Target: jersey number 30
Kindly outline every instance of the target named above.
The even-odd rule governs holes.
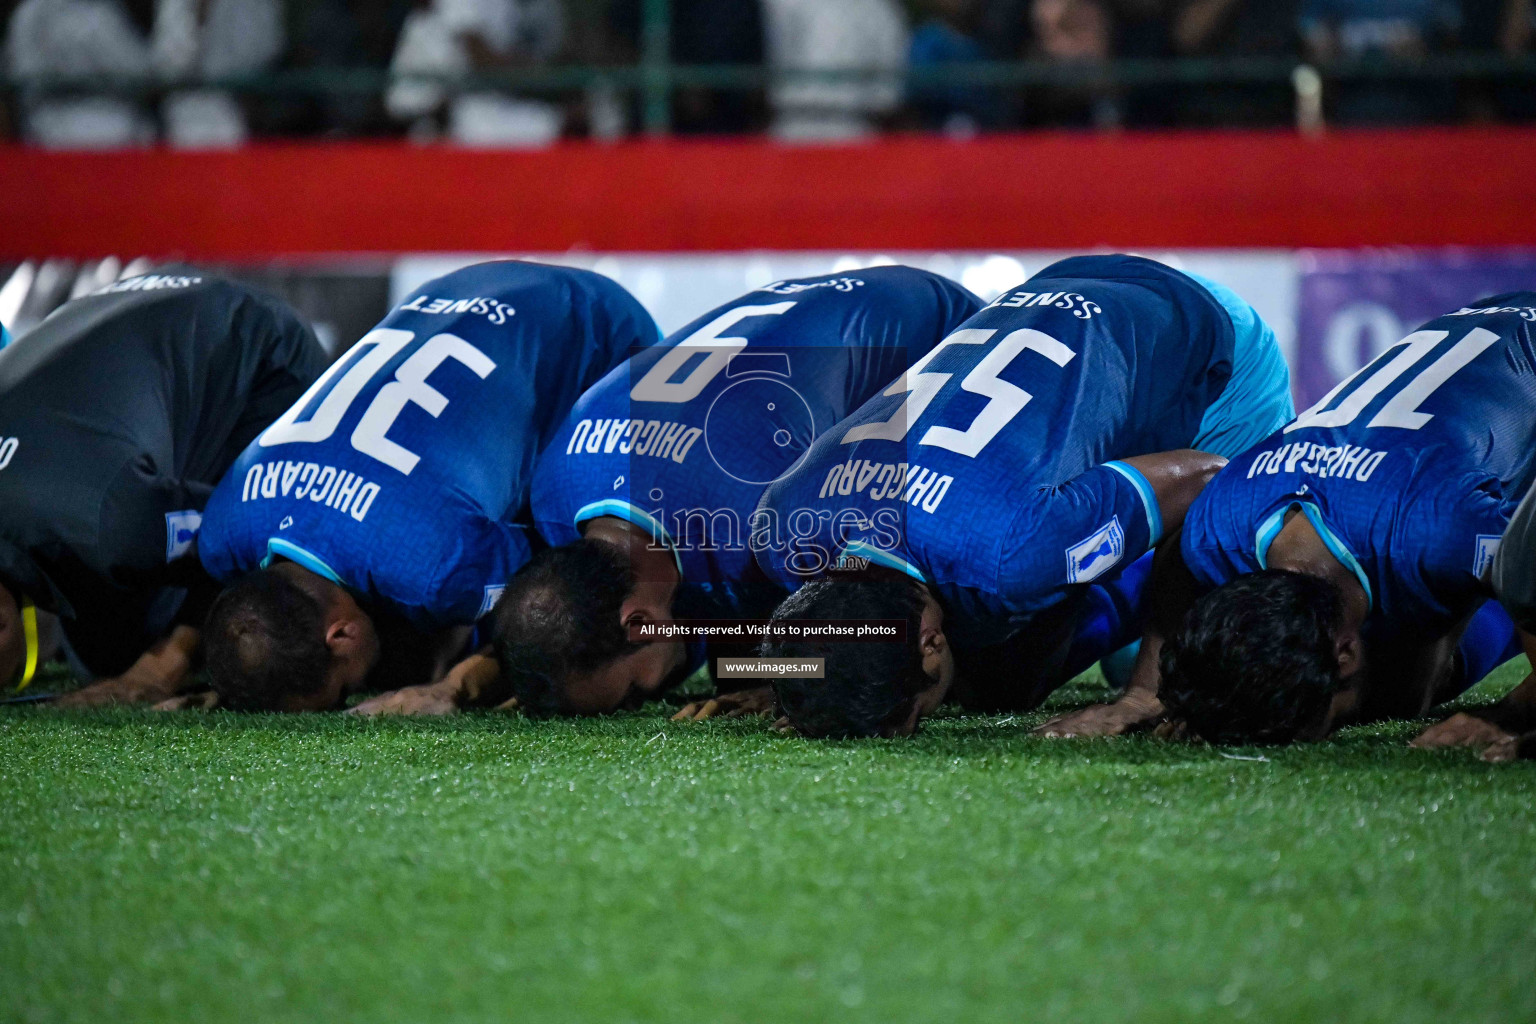
[[[446,407],[449,400],[426,381],[447,360],[456,360],[484,380],[497,365],[481,351],[455,335],[443,333],[430,338],[400,364],[390,381],[376,393],[351,434],[351,447],[409,476],[420,457],[387,437],[388,432],[407,405],[416,405],[436,419]],[[366,334],[347,356],[336,362],[314,383],[304,396],[257,439],[261,448],[299,442],[317,443],[331,438],[352,404],[373,378],[416,337],[414,332],[381,327]],[[325,395],[308,419],[299,418],[317,396]]]

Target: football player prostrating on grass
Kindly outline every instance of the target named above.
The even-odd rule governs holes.
[[[338,707],[350,693],[430,680],[466,649],[470,628],[492,608],[507,578],[530,556],[525,503],[534,460],[581,392],[634,351],[655,343],[660,333],[645,310],[615,282],[591,272],[511,261],[475,265],[422,285],[330,369],[307,394],[249,445],[209,502],[198,553],[211,575],[230,584],[212,607],[206,630],[208,673],[223,707],[302,711]],[[452,669],[461,679],[495,678],[495,660],[473,655]]]
[[[214,589],[194,554],[195,537],[209,493],[243,448],[303,393],[325,367],[325,354],[308,326],[283,302],[191,268],[175,266],[118,282],[67,303],[30,333],[0,352],[0,687],[28,684],[61,638],[73,669],[99,681],[58,701],[62,704],[157,701],[171,697],[187,682],[198,652],[198,631]]]
[[[633,640],[628,627],[678,618],[711,619],[766,618],[784,592],[760,574],[747,544],[751,517],[764,487],[792,468],[821,432],[885,386],[981,306],[980,300],[945,277],[894,265],[773,284],[714,310],[615,370],[580,399],[538,463],[531,504],[539,532],[551,545],[514,576],[495,618],[495,642],[504,672],[500,690],[473,692],[456,680],[373,702],[382,710],[436,710],[512,697],[532,714],[599,713],[640,704],[704,663],[705,645],[668,639]],[[737,693],[689,710],[689,715],[759,711],[762,693]]]
[[[1120,723],[1143,726],[1169,716],[1213,742],[1277,742],[1320,737],[1348,722],[1419,716],[1464,691],[1521,649],[1515,627],[1491,596],[1487,578],[1515,503],[1536,474],[1536,293],[1503,295],[1433,320],[1389,349],[1284,428],[1229,464],[1190,509],[1179,545],[1161,553],[1153,574],[1149,630],[1133,684],[1117,704]],[[1091,709],[1061,723],[1061,731],[1094,732],[1108,709]],[[1456,724],[1429,729],[1419,744],[1435,745],[1467,738]]]
[[[1145,553],[1177,529],[1192,499],[1224,461],[1291,418],[1288,374],[1273,335],[1251,307],[1225,288],[1144,258],[1090,255],[1057,262],[981,311],[893,385],[824,435],[797,469],[767,491],[763,504],[785,533],[758,543],[758,559],[770,576],[798,589],[775,613],[779,620],[903,620],[904,642],[779,641],[764,645],[767,656],[823,657],[825,679],[786,679],[775,684],[781,708],[796,729],[816,737],[907,734],[947,696],[975,709],[1030,709],[1080,669],[1134,640],[1140,630],[1136,596]]]

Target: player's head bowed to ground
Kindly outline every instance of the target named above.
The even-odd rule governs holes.
[[[1493,298],[1432,321],[1380,356],[1272,437],[1232,461],[1192,506],[1180,542],[1154,573],[1153,613],[1144,647],[1162,650],[1135,695],[1150,719],[1167,712],[1212,742],[1279,742],[1321,736],[1346,723],[1389,717],[1416,717],[1461,693],[1521,649],[1518,632],[1491,595],[1487,578],[1516,500],[1536,473],[1536,349],[1532,332],[1536,295],[1519,293]],[[1486,742],[1491,738],[1461,716],[1420,736],[1422,746]]]
[[[1029,710],[1074,674],[1140,635],[1140,582],[1146,577],[1146,553],[1177,530],[1192,499],[1226,460],[1293,416],[1287,371],[1273,335],[1250,306],[1227,289],[1147,259],[1093,255],[1057,262],[977,313],[887,390],[821,436],[804,461],[765,492],[762,507],[791,534],[788,545],[758,545],[758,560],[767,574],[789,587],[806,585],[776,613],[786,620],[904,618],[908,635],[903,644],[824,644],[826,679],[778,682],[779,699],[793,726],[812,735],[876,735],[910,731],[947,693],[977,710]],[[772,653],[806,655],[811,648],[792,642],[771,647]]]
[[[771,284],[707,313],[654,349],[636,355],[584,395],[540,461],[531,498],[538,530],[554,548],[537,556],[511,580],[496,617],[496,644],[503,671],[521,707],[534,714],[599,713],[637,705],[707,663],[705,643],[636,637],[634,629],[674,619],[765,618],[785,592],[760,574],[749,544],[761,490],[797,464],[819,433],[885,387],[982,306],[980,300],[951,280],[909,267],[889,266]],[[685,717],[758,710],[769,694],[765,686],[685,708]]]
[[[210,500],[198,553],[210,574],[229,585],[207,619],[208,675],[225,706],[263,711],[335,708],[357,690],[422,683],[439,676],[466,650],[470,628],[493,608],[507,578],[529,558],[525,508],[534,460],[581,392],[633,352],[656,343],[660,332],[639,303],[614,282],[593,272],[515,261],[475,265],[423,284],[360,341],[245,450]],[[482,654],[456,664],[448,677],[477,687],[495,682],[494,661]]]
[[[197,630],[214,588],[197,564],[195,539],[210,490],[246,444],[310,385],[324,367],[324,353],[310,329],[294,311],[278,300],[190,267],[174,266],[112,283],[96,293],[69,301],[30,333],[0,352],[0,678],[25,684],[60,645],[78,674],[100,681],[62,699],[66,705],[167,699],[190,678],[197,647]]]
[[[292,562],[283,561],[242,577],[217,596],[207,621],[205,648],[210,680],[222,706],[236,710],[325,710],[339,706],[346,697],[363,689],[377,667],[382,649],[378,627],[349,590]]]
[[[494,632],[498,660],[521,709],[532,715],[587,714],[634,708],[663,690],[687,666],[687,645],[681,641],[631,641],[629,627],[670,620],[679,579],[642,580],[635,563],[648,557],[623,531],[596,524],[583,539],[539,553],[512,580],[496,612]]]
[[[806,584],[784,601],[775,614],[775,620],[898,620],[906,624],[902,642],[773,641],[762,645],[765,658],[823,658],[824,678],[783,679],[774,683],[779,707],[801,733],[832,738],[911,735],[922,718],[937,710],[954,686],[957,671],[954,653],[943,631],[944,612],[928,587],[902,573],[877,569],[856,580],[822,579]]]
[[[1342,682],[1354,679],[1363,667],[1364,649],[1361,633],[1366,613],[1360,591],[1342,588],[1325,573],[1269,568],[1244,576],[1201,597],[1193,606],[1183,626],[1164,644],[1159,667],[1163,675],[1163,702],[1197,734],[1213,742],[1287,742],[1297,737],[1321,735]]]

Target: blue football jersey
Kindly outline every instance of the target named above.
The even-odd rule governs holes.
[[[1536,474],[1536,292],[1503,295],[1433,320],[1388,350],[1264,442],[1228,464],[1190,509],[1180,545],[1195,578],[1211,588],[1265,566],[1267,550],[1292,507],[1307,515],[1337,558],[1357,575],[1370,596],[1379,628],[1425,631],[1446,628],[1487,593],[1481,582],[1516,504]]]
[[[683,578],[722,595],[721,610],[737,610],[730,588],[761,578],[748,546],[751,516],[765,487],[792,469],[819,435],[883,389],[983,305],[972,293],[942,276],[907,267],[889,266],[773,284],[705,314],[659,346],[640,353],[613,371],[581,398],[539,462],[530,499],[538,530],[553,545],[576,540],[583,521],[614,515],[642,526],[675,550]]]
[[[397,611],[422,629],[471,623],[492,606],[504,582],[531,554],[525,526],[514,522],[525,510],[528,486],[538,454],[582,392],[637,349],[660,339],[653,320],[632,296],[606,277],[585,271],[508,260],[469,267],[423,285],[325,373],[303,398],[252,443],[221,482],[207,506],[199,539],[200,560],[220,580],[255,569],[275,556],[295,561]]]
[[[867,560],[900,568],[935,585],[951,609],[953,630],[964,642],[995,643],[1081,585],[1128,565],[1155,543],[1162,529],[1148,482],[1117,459],[1189,446],[1232,373],[1234,338],[1231,319],[1211,293],[1187,276],[1153,261],[1129,256],[1088,256],[1058,262],[973,316],[892,386],[819,438],[803,463],[765,493],[757,555],[765,570],[788,585],[831,568],[857,567]]]

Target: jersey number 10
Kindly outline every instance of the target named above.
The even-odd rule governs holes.
[[[1448,336],[1448,331],[1418,331],[1409,335],[1368,365],[1342,382],[1285,428],[1285,432],[1310,427],[1334,428],[1352,424],[1364,409]],[[1433,414],[1419,412],[1417,408],[1452,376],[1499,340],[1499,335],[1484,328],[1475,328],[1394,394],[1367,424],[1367,428],[1390,427],[1418,430],[1433,418]],[[1328,408],[1338,396],[1363,377],[1363,382],[1333,409]]]
[[[496,363],[462,338],[447,333],[432,336],[398,366],[391,381],[377,391],[349,438],[353,448],[409,476],[419,461],[419,456],[385,436],[408,404],[418,406],[436,419],[446,407],[449,400],[427,382],[427,378],[448,359],[461,363],[483,380],[495,369]],[[356,398],[377,374],[417,336],[412,331],[381,327],[366,334],[347,355],[332,365],[311,387],[301,399],[257,438],[261,448],[300,442],[314,443],[330,439]],[[317,396],[326,395],[306,421],[299,418]]]

